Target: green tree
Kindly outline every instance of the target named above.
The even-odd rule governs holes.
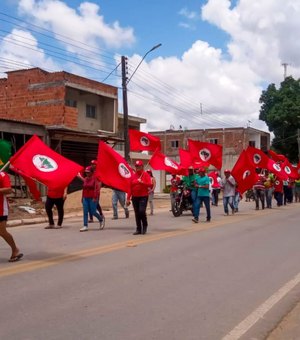
[[[287,156],[291,162],[298,162],[298,150],[297,133],[300,126],[300,79],[296,80],[291,77],[287,77],[280,85],[279,89],[276,88],[274,84],[270,84],[267,89],[263,91],[259,100],[261,106],[259,119],[265,121],[270,131],[274,133],[274,138],[272,142],[272,149],[279,153]]]

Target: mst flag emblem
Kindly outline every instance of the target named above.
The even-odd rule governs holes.
[[[124,178],[125,178],[129,179],[131,176],[131,172],[127,166],[123,163],[120,163],[118,166],[118,170],[120,175]]]
[[[211,157],[211,153],[209,149],[205,148],[201,149],[199,152],[199,156],[202,161],[209,162],[209,161]]]
[[[255,153],[253,156],[253,160],[254,164],[258,165],[261,161],[261,156],[259,154]]]
[[[58,167],[57,163],[51,158],[45,155],[40,155],[38,154],[33,157],[32,161],[35,167],[39,170],[43,172],[50,172],[55,171]]]
[[[150,143],[149,139],[145,136],[144,136],[140,138],[140,142],[142,146],[147,147],[151,144]]]

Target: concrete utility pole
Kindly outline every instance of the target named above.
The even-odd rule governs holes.
[[[287,75],[287,69],[288,63],[282,63],[282,65],[284,69],[284,81],[286,79]]]
[[[124,56],[121,57],[122,73],[122,84],[123,104],[123,117],[124,147],[124,157],[127,162],[130,160],[129,149],[129,142],[128,121],[128,111],[127,90],[127,58]]]

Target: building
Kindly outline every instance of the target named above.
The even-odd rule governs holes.
[[[53,149],[64,156],[84,166],[88,165],[92,159],[97,157],[99,139],[104,140],[113,145],[122,153],[124,141],[123,134],[123,115],[118,113],[118,88],[66,72],[48,72],[39,68],[33,68],[7,72],[7,78],[0,79],[0,138],[5,139],[12,142],[14,152],[30,139],[33,134],[37,135],[48,145]],[[145,119],[129,116],[129,128],[140,129],[140,124],[145,123]],[[73,189],[77,188],[80,183],[74,183]]]
[[[185,130],[177,130],[155,131],[149,133],[160,138],[162,147],[162,152],[167,156],[179,163],[180,163],[179,152],[179,148],[187,149],[188,139],[212,143],[221,145],[223,148],[223,169],[227,168],[231,169],[237,160],[242,150],[247,148],[249,145],[265,151],[269,150],[270,146],[270,133],[262,131],[249,127],[246,128],[240,127],[234,128],[199,129]],[[164,188],[168,182],[169,179],[163,171],[159,179],[161,188]]]

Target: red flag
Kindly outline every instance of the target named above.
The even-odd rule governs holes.
[[[179,148],[180,164],[182,167],[187,168],[191,166],[192,166],[192,160],[190,152],[181,148]]]
[[[36,201],[39,201],[41,197],[40,191],[38,190],[36,182],[31,178],[27,176],[21,171],[17,169],[12,166],[10,166],[10,169],[17,173],[18,175],[22,176],[25,182],[28,187],[31,194]]]
[[[276,162],[280,162],[285,161],[286,157],[284,155],[278,154],[271,150],[269,150],[268,153],[271,158]]]
[[[161,150],[161,143],[159,138],[150,134],[137,130],[129,129],[130,150],[133,151],[152,151]]]
[[[17,171],[21,171],[23,175],[30,177],[52,189],[63,188],[67,187],[76,175],[82,170],[82,166],[64,157],[57,153],[41,141],[41,140],[38,136],[34,135],[23,147],[19,149],[15,155],[10,158],[10,162]]]
[[[114,188],[125,192],[129,192],[132,175],[132,170],[131,168],[123,157],[103,141],[99,142],[96,172],[96,176],[100,178],[103,183]]]
[[[290,162],[289,162],[287,158],[285,158],[285,159],[280,165],[283,170],[287,175],[289,178],[294,179],[298,179],[299,175],[297,169],[297,167],[292,166]]]
[[[167,157],[159,151],[157,150],[152,156],[149,162],[150,165],[153,169],[158,170],[163,170],[167,171],[171,173],[178,173],[181,169],[180,165],[178,164],[174,161]]]
[[[246,191],[252,187],[256,180],[257,176],[255,169],[255,166],[250,162],[249,161],[249,157],[245,150],[243,150],[235,164],[231,172],[232,176],[234,177],[237,183],[239,192],[242,194]]]
[[[218,181],[218,177],[216,172],[214,171],[212,171],[208,173],[208,177],[212,178],[211,179],[211,184],[212,188],[220,188],[220,185]]]
[[[264,168],[268,168],[269,157],[261,150],[253,147],[248,146],[247,150],[246,148],[246,153],[248,157],[251,164],[255,167]]]
[[[189,139],[188,138],[188,143],[191,156],[194,161],[199,161],[203,162],[202,166],[208,166],[211,164],[217,168],[217,169],[221,169],[222,165],[222,146],[216,144],[204,142],[197,141]]]
[[[269,159],[266,168],[275,175],[283,181],[288,180],[289,176],[287,174],[283,169],[280,164],[275,162],[271,159]]]

